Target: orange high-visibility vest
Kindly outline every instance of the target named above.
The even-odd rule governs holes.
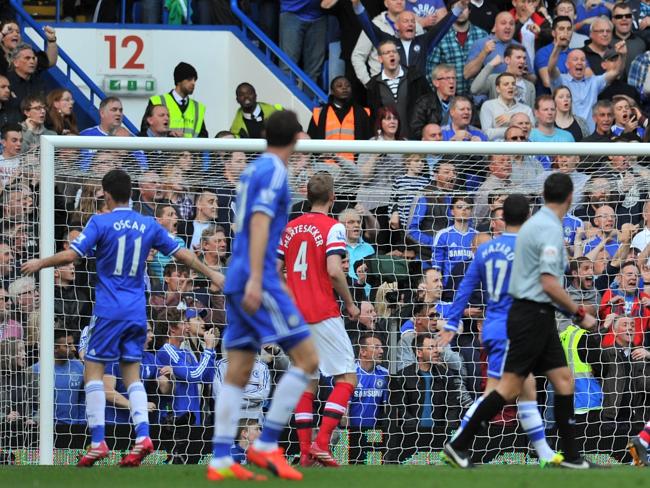
[[[354,134],[355,130],[354,110],[351,108],[344,118],[342,122],[340,122],[333,108],[329,105],[326,118],[325,137],[326,140],[355,140]],[[315,107],[313,110],[313,119],[315,124],[318,125],[322,107]],[[338,156],[347,160],[354,162],[354,153],[337,153]],[[370,109],[364,108],[367,114],[370,115]]]

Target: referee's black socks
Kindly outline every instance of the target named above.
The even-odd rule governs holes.
[[[453,448],[459,450],[464,451],[469,448],[474,438],[480,429],[483,422],[489,422],[496,414],[502,410],[507,401],[495,390],[483,399],[466,425],[451,443]]]
[[[576,442],[576,423],[574,413],[574,395],[560,395],[555,392],[554,401],[555,417],[562,446],[565,458],[569,461],[573,461],[579,458],[579,454]]]

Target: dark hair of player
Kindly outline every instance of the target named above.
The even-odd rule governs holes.
[[[528,199],[523,194],[510,194],[505,200],[503,204],[503,217],[506,225],[513,226],[518,226],[523,224],[529,216],[530,211]]]
[[[102,179],[102,187],[105,193],[110,194],[114,201],[119,204],[123,204],[128,203],[132,192],[132,184],[130,176],[124,171],[120,169],[113,169],[106,173]]]
[[[274,112],[265,122],[265,136],[269,147],[286,147],[292,145],[295,141],[298,134],[303,131],[295,112],[288,110]]]
[[[543,193],[545,202],[548,203],[564,203],[573,191],[573,184],[571,179],[568,175],[561,173],[553,173],[545,180]]]
[[[334,185],[332,176],[324,170],[313,175],[310,179],[307,186],[307,199],[312,206],[315,204],[326,204],[329,200],[334,191]]]

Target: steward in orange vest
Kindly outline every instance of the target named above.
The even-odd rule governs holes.
[[[331,93],[327,104],[314,108],[308,131],[309,136],[313,139],[340,140],[368,140],[372,135],[370,113],[369,109],[356,104],[352,99],[352,89],[349,80],[343,76],[339,76],[332,81],[330,89]],[[355,159],[353,153],[339,153],[339,156],[351,161]]]

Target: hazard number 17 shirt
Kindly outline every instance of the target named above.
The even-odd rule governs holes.
[[[339,253],[343,258],[346,253],[346,234],[344,225],[323,213],[307,213],[287,223],[278,250],[279,258],[285,261],[287,283],[306,322],[310,324],[321,322],[329,318],[340,317],[340,310],[327,269],[327,256]]]

